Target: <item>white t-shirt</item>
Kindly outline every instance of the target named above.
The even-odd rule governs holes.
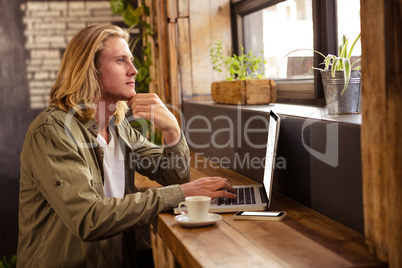
[[[97,140],[99,144],[103,149],[104,153],[103,163],[104,177],[104,192],[106,197],[109,198],[113,197],[118,198],[124,198],[125,185],[124,162],[124,157],[115,131],[109,129],[109,138],[110,140],[108,144],[104,138],[98,133]],[[116,243],[119,256],[122,261],[123,259],[123,233],[116,236]]]
[[[98,142],[104,151],[103,167],[104,171],[104,191],[106,197],[114,197],[123,198],[124,196],[125,179],[124,170],[124,157],[119,144],[119,141],[115,132],[109,130],[109,136],[110,140],[108,145],[106,141],[99,133],[97,138]]]

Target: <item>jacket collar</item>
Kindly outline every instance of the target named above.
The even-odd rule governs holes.
[[[82,122],[85,128],[89,131],[96,136],[98,135],[99,131],[99,127],[98,127],[96,118],[93,118],[93,119],[83,122]]]

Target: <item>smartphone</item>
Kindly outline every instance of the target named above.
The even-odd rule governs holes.
[[[244,211],[239,211],[234,215],[234,219],[237,220],[256,220],[277,221],[281,221],[286,218],[288,212],[282,211],[275,212],[271,211],[262,211],[258,212]]]

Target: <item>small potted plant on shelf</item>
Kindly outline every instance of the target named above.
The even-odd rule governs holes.
[[[361,113],[361,71],[360,73],[361,66],[359,65],[360,59],[358,59],[352,63],[351,60],[351,55],[356,43],[360,37],[360,33],[351,45],[350,50],[348,50],[348,40],[344,35],[343,37],[342,46],[340,44],[338,56],[332,55],[326,55],[324,62],[325,66],[324,69],[319,69],[321,73],[327,107],[329,114],[348,114]]]
[[[343,38],[342,43],[339,47],[338,56],[330,54],[326,56],[320,52],[313,50],[324,58],[323,64],[324,68],[312,68],[320,71],[322,78],[327,109],[329,114],[350,114],[361,113],[361,67],[359,64],[360,58],[351,63],[351,55],[356,43],[360,38],[360,34],[355,38],[349,50],[348,47],[348,40],[344,35]],[[286,55],[288,55],[299,50],[295,50]]]
[[[251,51],[244,55],[244,48],[241,47],[242,51],[241,55],[223,56],[223,51],[222,42],[219,40],[209,46],[210,58],[213,70],[219,73],[223,73],[223,69],[227,69],[226,81],[213,82],[211,86],[211,95],[213,100],[218,103],[231,104],[240,104],[244,105],[257,104],[268,104],[276,101],[276,85],[274,81],[269,79],[265,79],[265,75],[260,73],[261,69],[263,69],[265,62],[262,55],[257,56]]]

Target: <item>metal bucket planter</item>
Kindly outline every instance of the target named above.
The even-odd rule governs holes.
[[[344,71],[335,71],[335,77],[332,77],[331,71],[321,71],[321,73],[328,114],[352,114],[361,113],[361,74],[359,70],[352,70],[350,80],[348,86],[342,96],[341,94],[344,86]]]

